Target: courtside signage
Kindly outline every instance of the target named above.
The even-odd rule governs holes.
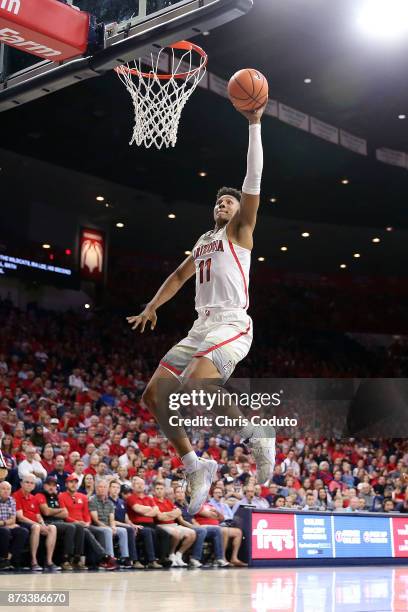
[[[368,513],[364,516],[326,514],[295,514],[284,511],[280,513],[256,512],[251,513],[251,525],[252,559],[257,560],[297,559],[364,558],[381,558],[408,557],[408,518],[378,516]]]

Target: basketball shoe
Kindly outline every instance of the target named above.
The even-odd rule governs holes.
[[[272,478],[275,464],[275,445],[276,437],[264,437],[264,438],[252,436],[246,443],[249,447],[254,458],[257,468],[257,479],[259,484],[264,484]]]
[[[218,466],[216,461],[199,458],[198,461],[196,470],[186,474],[187,488],[190,494],[190,501],[188,507],[188,512],[192,515],[197,514],[201,507],[207,499],[207,498],[211,484],[216,474]]]

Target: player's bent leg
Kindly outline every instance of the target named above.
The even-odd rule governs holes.
[[[180,457],[192,452],[192,446],[183,427],[170,427],[169,422],[170,411],[168,398],[171,393],[175,391],[180,387],[180,383],[177,377],[168,369],[159,365],[145,389],[142,396],[142,400],[149,411],[156,419],[166,436],[177,451]]]

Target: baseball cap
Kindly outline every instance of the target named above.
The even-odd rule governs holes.
[[[79,482],[79,481],[78,477],[74,474],[72,472],[65,480],[65,482],[75,481]]]
[[[53,483],[57,484],[57,478],[54,476],[47,476],[47,477],[44,482],[44,484],[48,484]]]
[[[59,423],[59,419],[57,418],[51,418],[50,423],[53,424],[57,424]]]

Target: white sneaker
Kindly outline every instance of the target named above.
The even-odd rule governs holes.
[[[187,486],[190,493],[190,500],[188,508],[188,512],[192,515],[197,514],[201,507],[207,499],[210,487],[217,471],[218,466],[216,461],[199,458],[198,461],[198,467],[195,471],[186,474]]]
[[[170,557],[168,557],[171,562],[171,566],[169,567],[179,567],[178,559],[177,558],[175,553],[173,553],[168,556]]]
[[[220,558],[215,561],[213,565],[220,567],[227,567],[231,564],[224,559]]]
[[[275,465],[275,457],[276,453],[275,448],[275,437],[265,438],[259,438],[253,437],[248,441],[248,445],[255,460],[257,468],[257,477],[258,483],[263,485],[272,478]]]
[[[192,567],[197,568],[202,567],[202,563],[198,560],[194,558],[190,558],[189,565]]]
[[[178,565],[178,567],[188,567],[188,565],[183,561],[181,552],[176,552],[178,553],[175,553],[176,560]]]

